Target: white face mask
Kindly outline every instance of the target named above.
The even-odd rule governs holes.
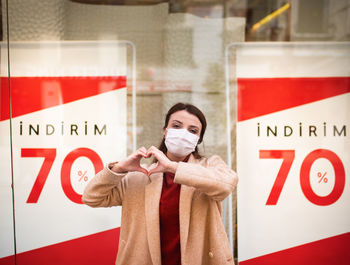
[[[185,129],[167,129],[167,134],[165,138],[165,144],[169,152],[177,157],[184,157],[193,152],[194,151],[199,139],[199,136],[191,133],[189,132]]]

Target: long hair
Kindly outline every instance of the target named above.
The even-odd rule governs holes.
[[[206,129],[207,124],[206,119],[203,113],[198,108],[191,104],[187,103],[183,103],[179,102],[174,105],[169,109],[167,115],[166,113],[165,122],[163,128],[163,130],[167,128],[170,117],[172,114],[178,111],[185,110],[189,113],[196,116],[200,121],[202,126],[202,127],[198,143],[199,144],[203,141],[203,137]],[[160,150],[165,154],[167,153],[167,149],[165,143],[165,138],[164,136],[158,148]],[[196,146],[195,150],[191,153],[195,156],[194,157],[198,159],[202,156],[199,154],[197,146]]]

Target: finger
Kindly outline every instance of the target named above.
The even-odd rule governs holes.
[[[149,152],[148,151],[147,149],[145,152],[145,158],[148,158],[152,156],[153,155]]]
[[[151,174],[159,172],[156,167],[155,169],[153,169],[147,172],[149,173],[146,175],[150,176]]]
[[[158,161],[160,157],[160,156],[161,155],[156,152],[152,150],[148,150],[147,154],[147,158],[148,157],[154,156]]]
[[[164,172],[164,168],[159,164],[158,166],[154,168],[149,171],[148,172],[148,176],[154,173],[163,172]]]
[[[167,156],[161,151],[158,149],[156,148],[149,151],[149,153],[150,153],[159,161],[163,163],[167,163],[169,160]]]
[[[152,146],[148,148],[147,152],[151,152],[154,148],[154,146]]]
[[[149,173],[146,169],[142,167],[138,167],[137,171],[139,171],[147,175],[149,175]]]
[[[158,172],[159,168],[159,166],[156,167],[148,171],[148,176],[154,173]]]
[[[159,149],[154,146],[151,146],[147,151],[147,155],[153,155],[155,156],[159,154],[159,152],[161,152]]]
[[[143,146],[140,148],[138,149],[144,153],[147,153],[147,149]]]
[[[151,146],[148,150],[156,151],[160,151],[157,147],[153,146]]]
[[[147,151],[145,147],[142,147],[137,150],[139,153],[147,153]]]
[[[145,157],[146,158],[147,157],[147,153],[142,150],[138,150],[137,152],[137,156],[139,157],[142,156],[140,157]]]

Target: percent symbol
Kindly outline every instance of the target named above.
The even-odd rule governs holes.
[[[79,169],[78,174],[80,176],[79,183],[83,178],[85,182],[86,181],[88,180],[88,176],[86,176],[86,170],[83,174],[82,171],[81,172]]]
[[[322,176],[322,173],[320,172],[317,173],[318,178],[319,178],[321,179],[317,182],[320,183],[321,183],[322,179],[325,184],[326,182],[327,184],[328,180],[325,176],[326,176],[326,171]]]

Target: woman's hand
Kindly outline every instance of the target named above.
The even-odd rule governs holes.
[[[139,171],[144,173],[149,176],[149,172],[144,168],[140,166],[140,161],[143,158],[147,158],[151,156],[147,154],[147,151],[145,147],[141,147],[136,151],[129,156],[124,160],[117,163],[111,168],[111,170],[117,173],[127,172],[132,171]]]
[[[147,157],[154,156],[158,161],[157,166],[153,169],[148,172],[148,175],[158,172],[168,172],[175,173],[177,168],[178,163],[170,160],[168,158],[164,153],[154,146],[152,146],[148,149],[147,153]]]

